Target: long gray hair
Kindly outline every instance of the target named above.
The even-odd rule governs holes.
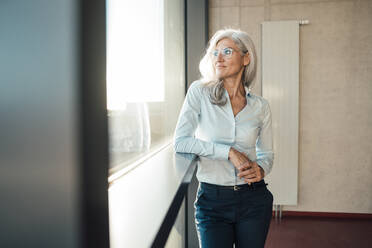
[[[242,76],[242,81],[243,85],[251,89],[253,80],[255,76],[256,72],[257,64],[256,53],[254,45],[251,39],[247,33],[243,31],[234,29],[223,29],[216,32],[210,40],[207,48],[205,54],[201,60],[199,65],[199,69],[202,76],[200,80],[204,83],[205,87],[208,91],[209,96],[211,103],[221,106],[225,105],[227,101],[226,97],[224,95],[223,81],[217,78],[215,69],[213,65],[212,57],[212,53],[216,46],[219,41],[225,38],[230,38],[236,44],[239,49],[241,54],[243,55],[248,52],[250,60],[250,62],[244,69]]]

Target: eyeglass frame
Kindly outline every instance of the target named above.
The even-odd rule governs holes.
[[[236,50],[236,49],[230,47],[226,47],[224,48],[219,50],[218,49],[214,49],[211,53],[212,60],[213,59],[217,59],[220,53],[221,54],[222,54],[222,57],[228,59],[230,59],[232,56],[234,51],[239,53],[241,52]],[[231,54],[225,55],[227,54],[222,53],[221,52],[222,49],[222,51],[231,50]],[[249,52],[247,51],[243,51],[242,57],[243,56],[245,55]],[[215,55],[215,52],[218,51],[217,55]]]

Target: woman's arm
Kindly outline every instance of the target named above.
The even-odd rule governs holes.
[[[230,148],[230,146],[213,142],[209,142],[198,139],[194,137],[195,131],[198,125],[199,119],[201,112],[201,100],[202,94],[199,82],[194,82],[190,87],[188,91],[179,116],[174,135],[173,145],[176,152],[188,153],[192,153],[213,159],[228,160]]]
[[[198,125],[199,117],[201,114],[201,101],[202,93],[198,82],[194,82],[190,87],[186,95],[178,120],[175,131],[173,145],[174,143],[174,149],[176,152],[187,153],[193,153],[198,155],[207,157],[213,159],[224,160],[228,160],[229,150],[230,152],[230,146],[222,144],[212,142],[208,142],[195,138],[194,135],[196,129]]]
[[[257,158],[256,162],[264,171],[265,176],[269,174],[272,168],[273,164],[274,155],[273,150],[272,124],[271,112],[270,107],[267,101],[265,99],[264,116],[258,137],[256,143],[256,154]]]

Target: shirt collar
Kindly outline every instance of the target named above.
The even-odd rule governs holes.
[[[246,96],[250,97],[251,95],[250,90],[251,92],[250,88],[249,88],[246,86],[244,86],[246,92]]]
[[[251,90],[251,89],[246,86],[244,86],[246,94],[247,97],[251,97],[251,92],[250,94]],[[225,88],[225,92],[228,97],[228,93],[226,89]]]

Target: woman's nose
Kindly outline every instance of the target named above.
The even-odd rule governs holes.
[[[219,52],[217,57],[217,61],[223,61],[224,58],[221,52]]]

